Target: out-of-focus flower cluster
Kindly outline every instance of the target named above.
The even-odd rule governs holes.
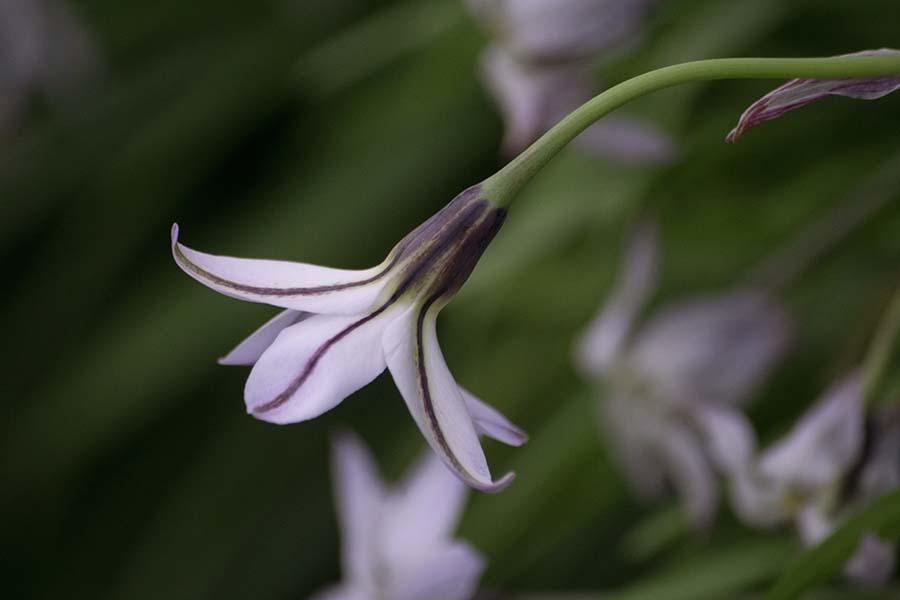
[[[503,152],[509,156],[517,154],[541,134],[601,90],[594,73],[606,57],[638,43],[654,0],[466,0],[472,13],[493,41],[483,53],[482,72],[484,82],[500,109],[505,125]],[[591,126],[575,142],[586,151],[622,161],[666,161],[673,156],[673,141],[653,123],[614,114]]]
[[[694,526],[708,528],[715,516],[721,486],[726,487],[733,512],[748,525],[765,529],[793,521],[803,544],[813,545],[825,538],[850,514],[878,496],[900,486],[900,420],[895,412],[866,415],[860,373],[852,372],[831,386],[782,439],[764,449],[758,449],[754,428],[742,410],[758,386],[786,354],[791,331],[790,318],[774,293],[765,289],[740,289],[678,302],[660,310],[635,332],[633,324],[652,290],[658,268],[659,244],[655,225],[645,222],[638,226],[625,252],[622,271],[607,303],[590,324],[576,346],[575,361],[583,375],[601,385],[600,404],[604,432],[635,491],[644,498],[658,498],[673,486]],[[864,536],[845,568],[846,575],[872,585],[885,582],[894,570],[894,545],[871,534]]]

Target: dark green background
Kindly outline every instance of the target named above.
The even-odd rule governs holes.
[[[500,120],[474,73],[484,38],[455,0],[266,0],[125,1],[85,0],[73,3],[94,31],[105,62],[101,79],[62,111],[33,110],[27,126],[0,154],[0,260],[4,276],[0,323],[3,332],[0,488],[3,595],[10,598],[300,598],[340,575],[328,464],[329,435],[347,423],[367,440],[387,476],[396,477],[424,445],[391,381],[385,375],[318,420],[283,428],[247,417],[241,393],[247,369],[219,367],[214,361],[275,311],[219,296],[184,276],[168,255],[169,226],[178,220],[186,244],[209,252],[356,267],[375,265],[400,237],[457,194],[499,167]],[[746,530],[724,510],[713,533],[699,537],[686,532],[673,506],[641,507],[630,497],[596,430],[593,393],[570,368],[570,339],[602,304],[631,218],[650,205],[660,216],[664,238],[663,290],[654,301],[726,287],[810,219],[847,198],[857,184],[900,150],[900,95],[873,102],[831,99],[752,131],[733,147],[722,140],[745,107],[778,82],[742,81],[686,86],[642,100],[631,109],[669,129],[681,149],[677,162],[666,168],[625,167],[567,150],[528,187],[470,281],[440,319],[441,346],[457,379],[527,429],[533,440],[518,450],[485,443],[494,472],[515,468],[519,479],[500,496],[473,494],[460,533],[489,557],[483,587],[510,591],[619,590],[621,598],[718,598],[767,585],[799,550],[789,532],[767,534]],[[676,61],[723,56],[814,56],[899,45],[900,6],[894,0],[674,1],[660,3],[643,43],[599,74],[608,83]],[[797,330],[793,352],[753,406],[752,416],[763,439],[782,431],[834,376],[857,361],[896,280],[900,242],[900,212],[892,206],[788,290]],[[832,597],[848,597],[839,581]]]

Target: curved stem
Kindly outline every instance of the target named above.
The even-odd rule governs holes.
[[[701,60],[669,66],[645,73],[612,87],[585,103],[554,126],[503,168],[481,184],[485,195],[498,206],[508,206],[515,198],[521,188],[563,148],[590,125],[622,105],[649,93],[684,83],[725,79],[743,79],[762,78],[791,79],[798,78],[831,79],[900,75],[900,55],[871,55],[836,57],[791,59],[777,58],[738,58]]]
[[[877,330],[864,359],[862,370],[862,389],[863,399],[866,404],[871,406],[875,399],[876,392],[886,373],[889,361],[900,333],[900,288],[899,286],[879,324]]]

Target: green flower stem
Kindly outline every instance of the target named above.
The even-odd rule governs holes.
[[[862,387],[863,399],[866,404],[871,406],[875,400],[877,390],[885,375],[900,332],[900,288],[899,286],[880,322],[874,338],[866,354],[863,364],[862,377]]]
[[[900,55],[875,55],[795,59],[773,58],[737,58],[694,61],[665,67],[642,74],[610,88],[579,107],[548,131],[498,172],[483,182],[482,187],[487,198],[499,206],[509,206],[523,186],[561,150],[587,127],[614,110],[631,101],[647,94],[684,83],[728,79],[791,79],[798,78],[831,79],[900,75]]]

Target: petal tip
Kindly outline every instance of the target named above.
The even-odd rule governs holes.
[[[177,245],[179,233],[179,226],[177,222],[174,222],[171,227],[170,234],[171,244],[173,248]]]
[[[497,480],[485,483],[481,481],[475,482],[469,482],[472,486],[481,491],[488,493],[497,493],[504,490],[515,480],[516,476],[515,472],[510,471]]]
[[[233,366],[240,365],[241,363],[233,361],[230,354],[223,356],[216,359],[216,363],[223,366]]]

